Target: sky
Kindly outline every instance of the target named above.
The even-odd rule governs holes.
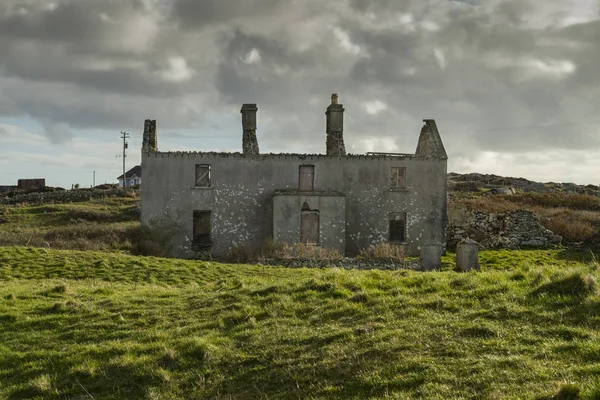
[[[45,178],[48,185],[70,188],[72,184],[91,186],[96,171],[96,184],[115,182],[122,171],[122,130],[131,134],[126,161],[128,169],[139,163],[144,119],[157,119],[159,151],[241,151],[242,133],[240,108],[243,103],[258,103],[258,136],[261,152],[325,153],[325,110],[334,92],[345,107],[345,144],[349,154],[372,151],[414,153],[423,119],[435,118],[449,157],[448,171],[489,173],[545,181],[600,184],[600,0],[191,0],[0,0],[0,185],[14,185],[20,178]]]

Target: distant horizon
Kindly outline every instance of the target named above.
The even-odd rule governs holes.
[[[533,182],[548,184],[552,183],[561,184],[574,184],[582,186],[589,185],[599,186],[599,184],[595,184],[590,182],[583,183],[560,181],[547,181],[531,179],[527,177],[523,176],[513,176],[503,175],[495,173],[484,173],[476,171],[464,172],[449,171],[447,174],[469,175],[469,174],[492,175],[503,178],[512,179],[524,179]],[[46,183],[47,187],[58,187],[66,189],[70,189],[71,184],[67,187],[58,185],[49,185],[47,179],[43,177],[27,177],[23,178],[19,178],[12,184],[4,184],[0,183],[0,186],[17,186],[18,179],[46,179]],[[102,183],[96,182],[96,186],[107,184],[120,184],[116,178],[114,182],[104,182]],[[131,167],[127,167],[126,172],[127,172],[136,167],[141,165],[137,164]],[[85,186],[80,183],[80,188],[85,187],[92,187],[92,184]],[[118,175],[121,176],[122,172]]]
[[[600,44],[600,4],[597,0],[539,1],[490,0],[350,1],[333,3],[319,1],[251,0],[235,3],[212,0],[58,0],[54,2],[3,0],[0,4],[0,180],[9,183],[23,176],[43,176],[58,187],[89,186],[95,169],[97,182],[113,182],[122,172],[122,131],[129,132],[128,166],[139,162],[144,119],[157,119],[160,149],[240,151],[242,138],[240,109],[244,103],[258,104],[258,141],[262,152],[320,153],[325,149],[325,110],[334,92],[345,109],[345,144],[348,152],[414,152],[423,119],[435,118],[448,155],[448,169],[524,177],[541,182],[591,183],[600,173],[600,121],[597,110],[600,99]]]

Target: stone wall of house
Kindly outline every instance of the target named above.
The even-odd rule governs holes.
[[[80,189],[76,190],[64,190],[49,192],[39,192],[16,194],[10,197],[6,196],[0,197],[0,205],[11,205],[23,203],[32,204],[62,203],[83,202],[95,199],[123,197],[131,197],[133,192],[137,197],[137,192],[133,190],[115,189],[106,190],[94,189]]]
[[[210,211],[210,237],[212,241],[212,255],[216,257],[227,256],[234,246],[247,244],[253,249],[258,249],[264,241],[273,237],[275,219],[296,226],[300,219],[302,203],[325,192],[343,193],[346,197],[345,228],[337,218],[340,210],[330,213],[333,208],[321,202],[309,200],[310,210],[324,207],[320,216],[320,238],[336,233],[326,240],[345,244],[345,254],[351,256],[372,245],[389,240],[389,219],[391,213],[406,213],[405,237],[408,255],[419,256],[419,245],[434,242],[444,242],[444,224],[446,220],[446,160],[413,155],[350,155],[335,157],[325,155],[283,154],[244,155],[239,153],[181,152],[157,152],[143,155],[144,183],[141,188],[141,221],[145,224],[154,219],[167,217],[181,226],[180,233],[172,238],[182,252],[177,257],[191,257],[191,242],[194,230],[194,211]],[[301,200],[296,208],[285,207],[285,213],[273,212],[275,192],[295,190],[299,187],[299,168],[303,165],[314,166],[314,190],[293,194]],[[405,189],[390,190],[391,167],[406,168]],[[210,186],[202,187],[195,186],[196,165],[210,165]]]
[[[462,208],[452,210],[449,214],[449,222],[447,226],[447,248],[452,249],[456,248],[457,243],[466,238],[472,239],[478,242],[482,248],[491,249],[503,248],[514,249],[533,247],[550,247],[560,244],[562,238],[546,228],[540,223],[539,219],[533,212],[520,210],[504,213],[488,213],[469,210]]]

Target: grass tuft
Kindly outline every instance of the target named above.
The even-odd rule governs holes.
[[[46,395],[50,394],[53,390],[51,377],[47,374],[43,374],[38,376],[30,381],[30,385],[34,392],[41,394],[46,394]]]
[[[361,292],[353,295],[349,300],[356,303],[365,303],[368,301],[368,297],[366,293],[362,292]]]

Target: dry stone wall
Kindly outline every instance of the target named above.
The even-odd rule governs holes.
[[[6,196],[0,198],[0,204],[5,205],[10,205],[23,203],[32,204],[62,203],[83,202],[95,199],[123,197],[131,196],[136,191],[129,189],[112,189],[108,190],[88,189],[81,189],[77,190],[64,190],[51,192],[37,193],[32,193],[16,194],[10,197]]]
[[[561,243],[562,238],[546,228],[540,223],[539,219],[533,212],[520,210],[504,213],[488,213],[468,210],[463,208],[449,213],[449,222],[447,226],[447,247],[453,250],[462,239],[471,239],[477,241],[482,248],[491,249],[503,248],[514,249],[531,247],[542,248],[555,246]]]

